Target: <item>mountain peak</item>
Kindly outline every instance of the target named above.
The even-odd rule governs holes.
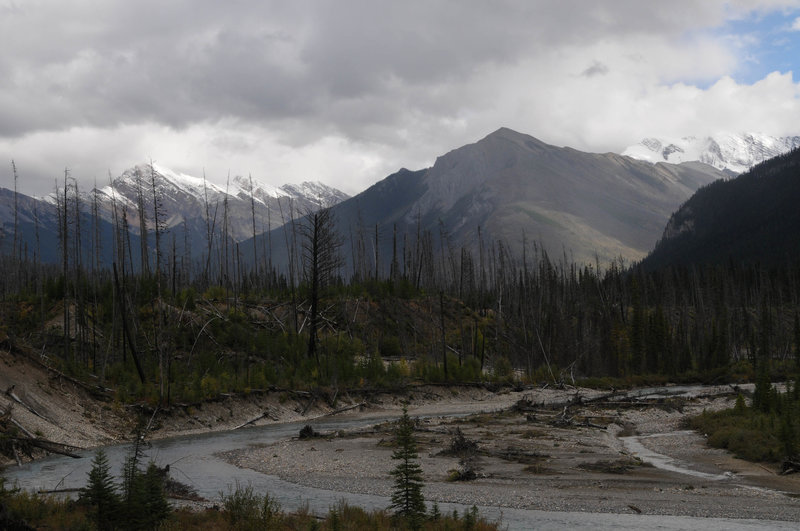
[[[535,144],[537,147],[549,146],[537,138],[527,134],[521,133],[507,127],[500,127],[500,128],[491,133],[478,142],[479,144],[485,141],[494,140],[502,140],[511,141],[524,146],[530,147]]]

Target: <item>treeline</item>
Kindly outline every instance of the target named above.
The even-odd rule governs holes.
[[[74,373],[91,372],[116,389],[121,399],[198,400],[225,392],[280,387],[387,385],[415,378],[434,380],[520,379],[558,381],[590,377],[634,378],[645,375],[662,379],[707,380],[736,377],[752,378],[760,367],[786,375],[797,363],[800,338],[797,297],[800,267],[763,270],[755,266],[677,268],[654,272],[613,264],[607,269],[551,261],[544,252],[533,253],[526,260],[497,259],[492,269],[474,269],[457,282],[421,284],[406,276],[345,282],[332,276],[314,288],[313,282],[279,283],[270,289],[254,289],[242,283],[237,290],[191,282],[168,287],[153,274],[129,274],[105,270],[66,276],[54,266],[24,264],[26,282],[3,302],[0,338],[40,353]]]

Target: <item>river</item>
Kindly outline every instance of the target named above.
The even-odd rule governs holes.
[[[151,460],[160,466],[170,465],[170,474],[174,479],[192,486],[203,497],[213,501],[237,485],[251,485],[256,492],[267,492],[278,501],[285,510],[294,510],[307,505],[312,512],[322,514],[342,500],[367,509],[384,509],[390,504],[387,497],[318,489],[290,483],[252,470],[238,468],[215,456],[218,452],[246,448],[255,445],[268,444],[295,436],[303,425],[310,424],[318,431],[325,432],[364,427],[393,417],[358,419],[350,418],[332,418],[306,422],[274,424],[231,431],[177,437],[153,441],[144,452],[144,462]],[[500,520],[503,527],[510,530],[547,529],[591,529],[595,530],[646,529],[675,530],[683,529],[714,530],[797,529],[797,524],[788,522],[717,518],[527,510],[498,507],[479,507],[481,514],[491,520]],[[53,456],[6,469],[3,473],[10,484],[32,491],[81,488],[86,482],[94,450],[80,451],[81,459]],[[130,443],[105,447],[114,476],[119,477],[122,463],[130,451]],[[456,504],[440,504],[441,511],[466,510],[467,506]],[[691,393],[703,388],[691,387]]]

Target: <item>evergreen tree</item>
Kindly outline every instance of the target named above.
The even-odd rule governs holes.
[[[115,485],[110,474],[110,467],[105,451],[101,449],[96,452],[88,478],[87,485],[80,492],[79,501],[88,504],[91,508],[90,516],[98,530],[115,529],[114,517],[118,514],[120,502]]]
[[[794,337],[794,351],[795,369],[800,372],[800,315],[795,311],[793,333]]]
[[[794,412],[796,405],[791,403],[791,398],[787,395],[785,409],[781,419],[781,423],[779,431],[779,437],[785,457],[790,459],[795,457],[798,452],[797,430],[794,420]]]
[[[408,415],[407,408],[403,407],[403,414],[398,423],[395,436],[397,447],[391,458],[397,460],[398,464],[391,473],[394,478],[395,489],[391,497],[391,508],[395,510],[396,515],[404,517],[412,529],[419,529],[425,516],[426,509],[422,492],[423,483],[421,467],[417,461],[418,457],[416,443],[413,433],[413,423]]]
[[[155,529],[162,520],[169,515],[169,507],[164,489],[164,477],[161,470],[152,461],[144,471],[138,468],[134,468],[131,473],[130,486],[124,504],[125,521],[118,527],[125,529]]]
[[[772,394],[773,388],[765,365],[763,363],[759,366],[755,389],[753,396],[752,407],[756,410],[766,413],[769,413],[773,408],[774,404],[772,398]]]
[[[118,527],[122,529],[154,529],[169,514],[169,507],[166,497],[164,486],[165,474],[151,461],[146,470],[142,470],[139,465],[142,454],[142,437],[137,435],[130,454],[126,459],[123,466],[122,501],[121,521]]]

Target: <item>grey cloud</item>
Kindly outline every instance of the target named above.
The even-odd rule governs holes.
[[[609,68],[604,64],[598,61],[594,61],[592,65],[585,69],[581,74],[582,76],[587,77],[592,77],[600,75],[605,75],[609,72]]]
[[[307,119],[319,122],[317,127],[350,130],[373,125],[399,113],[389,109],[402,101],[407,110],[417,104],[406,96],[427,88],[467,81],[488,64],[512,64],[544,47],[585,42],[612,31],[617,35],[657,26],[661,32],[685,24],[684,10],[672,3],[670,9],[648,6],[644,18],[640,1],[627,0],[608,6],[569,1],[559,3],[515,1],[488,3],[476,1],[400,2],[365,0],[341,2],[331,0],[312,3],[185,1],[166,2],[44,2],[41,8],[27,3],[0,21],[8,74],[0,87],[6,98],[16,102],[16,109],[0,108],[0,135],[13,136],[37,130],[59,130],[79,124],[108,128],[121,123],[162,122],[178,129],[192,123],[230,117],[263,124],[288,119]],[[372,113],[343,114],[365,97],[384,104],[371,104]]]

